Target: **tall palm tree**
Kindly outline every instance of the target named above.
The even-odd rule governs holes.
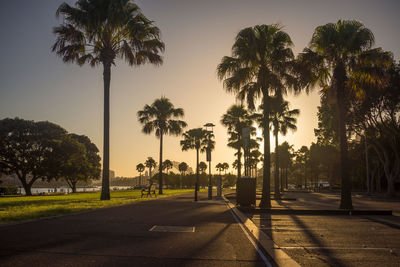
[[[296,77],[291,74],[294,69],[293,53],[291,49],[292,42],[289,36],[279,25],[274,24],[272,25],[258,25],[241,30],[238,34],[232,49],[232,56],[224,56],[217,68],[218,75],[221,80],[224,79],[224,86],[227,91],[235,93],[238,98],[243,100],[246,99],[250,110],[255,108],[255,100],[261,98],[264,104],[263,124],[265,129],[269,128],[269,113],[270,108],[267,103],[269,94],[279,95],[287,93],[287,89],[293,88],[296,83]],[[264,131],[264,164],[262,196],[260,207],[271,208],[270,195],[270,144],[269,131]]]
[[[238,164],[237,166],[238,174],[237,176],[239,180],[241,177],[241,155],[242,157],[241,149],[243,145],[242,138],[243,140],[242,133],[243,128],[250,127],[253,123],[252,117],[250,115],[243,105],[232,105],[222,117],[220,122],[224,126],[228,128],[228,134],[230,134],[228,146],[232,147],[238,150],[237,153],[237,159]]]
[[[286,141],[279,145],[278,147],[279,155],[280,159],[279,159],[281,167],[283,169],[285,176],[284,183],[283,180],[283,176],[281,176],[281,191],[283,191],[284,186],[287,190],[288,188],[288,180],[287,182],[288,170],[289,167],[292,163],[292,159],[294,155],[293,149],[293,145],[288,145],[290,144]]]
[[[152,181],[151,179],[152,179],[151,171],[156,168],[157,164],[153,158],[151,157],[147,157],[149,158],[145,161],[145,165],[149,170],[149,180]]]
[[[78,0],[74,7],[66,3],[61,4],[56,12],[57,17],[63,15],[63,23],[52,30],[57,37],[51,49],[67,63],[74,62],[81,66],[87,63],[94,67],[100,64],[103,66],[104,100],[104,131],[103,154],[103,168],[101,200],[110,200],[109,177],[109,128],[110,114],[109,105],[111,66],[116,64],[115,58],[124,58],[130,66],[136,66],[148,63],[160,65],[163,61],[159,53],[164,51],[164,44],[160,39],[160,30],[154,26],[152,21],[145,17],[137,5],[129,0],[120,0],[116,1],[106,0]]]
[[[139,183],[141,184],[142,178],[142,173],[145,169],[145,166],[141,163],[140,163],[136,166],[136,170],[140,173]]]
[[[269,97],[270,111],[270,116],[271,126],[273,126],[273,134],[275,137],[275,161],[274,184],[274,195],[275,199],[280,199],[279,180],[279,167],[280,169],[279,159],[280,155],[278,150],[279,144],[278,138],[279,134],[286,135],[288,130],[294,131],[297,129],[296,124],[297,120],[295,117],[299,115],[300,111],[297,109],[289,110],[289,102],[280,97]],[[263,104],[259,107],[263,110]],[[258,116],[261,118],[263,116]],[[259,122],[262,124],[262,121]]]
[[[199,168],[200,172],[204,174],[207,168],[207,164],[205,162],[201,161],[199,164]]]
[[[360,22],[355,20],[340,20],[336,23],[330,23],[317,27],[314,32],[308,48],[304,49],[304,52],[299,55],[299,67],[305,83],[307,90],[317,84],[325,86],[336,99],[338,109],[339,127],[340,157],[341,165],[340,170],[342,183],[340,209],[353,209],[351,194],[351,181],[348,156],[348,148],[346,132],[347,115],[346,113],[349,96],[352,89],[349,85],[349,78],[354,74],[358,77],[366,80],[371,78],[370,73],[356,69],[357,65],[355,63],[379,56],[383,58],[389,59],[390,56],[378,49],[371,49],[375,41],[373,33]],[[374,59],[372,65],[379,64],[388,60],[380,61]]]
[[[215,167],[217,170],[217,172],[218,170],[221,177],[221,173],[224,169],[224,167],[222,163],[218,163]]]
[[[159,194],[163,194],[162,188],[163,188],[162,170],[163,170],[162,162],[163,144],[163,135],[174,135],[178,136],[182,133],[182,129],[187,126],[186,122],[179,120],[174,120],[184,116],[184,112],[182,108],[175,108],[173,104],[165,97],[161,97],[160,99],[156,99],[151,105],[145,105],[143,109],[137,113],[139,121],[143,126],[142,130],[145,134],[149,134],[155,131],[155,135],[160,139],[160,144],[159,187]]]
[[[169,170],[172,169],[173,165],[171,161],[167,159],[167,161],[166,159],[163,163],[163,169],[166,169],[166,173],[168,174]]]
[[[181,162],[178,166],[178,168],[181,174],[180,185],[181,189],[182,187],[182,176],[185,175],[186,171],[188,170],[188,166],[186,162]]]
[[[197,194],[199,183],[199,152],[204,152],[207,148],[212,149],[214,148],[214,142],[212,139],[214,136],[212,132],[205,130],[201,128],[197,128],[186,131],[183,135],[184,139],[180,142],[182,149],[182,151],[186,151],[192,149],[196,149],[196,172],[195,195],[195,201],[197,201]]]
[[[222,163],[223,167],[224,172],[225,170],[225,174],[226,176],[226,172],[229,168],[229,164],[227,162],[223,162],[225,163]]]

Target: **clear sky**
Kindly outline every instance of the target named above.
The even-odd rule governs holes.
[[[146,66],[132,68],[122,61],[117,62],[117,67],[112,67],[111,86],[111,149],[110,168],[115,171],[117,176],[132,176],[137,174],[135,166],[150,156],[158,161],[159,142],[154,135],[143,135],[135,114],[146,104],[163,95],[169,98],[174,105],[184,109],[188,128],[200,127],[209,121],[215,123],[216,149],[213,155],[213,167],[219,162],[227,162],[231,165],[234,160],[233,150],[226,147],[227,136],[226,130],[219,122],[222,115],[235,100],[233,95],[226,94],[216,75],[216,67],[223,56],[228,55],[238,30],[258,24],[281,23],[294,41],[293,49],[296,55],[308,44],[315,27],[342,19],[358,19],[374,32],[377,46],[393,52],[397,61],[400,55],[400,20],[398,16],[400,9],[400,1],[370,0],[351,1],[297,0],[264,1],[258,0],[141,0],[136,2],[148,18],[152,19],[161,30],[166,47],[162,67]],[[0,119],[8,117],[18,117],[31,120],[46,120],[59,124],[70,132],[88,135],[102,152],[103,112],[103,96],[102,69],[63,63],[50,49],[55,39],[51,28],[61,23],[55,17],[55,10],[64,1],[52,0],[2,0],[0,8],[0,46],[1,50],[0,77]],[[303,145],[310,145],[315,139],[313,129],[318,126],[316,114],[319,98],[317,91],[309,95],[289,96],[291,107],[301,109],[297,132],[280,138],[281,142],[286,140],[297,148]],[[185,161],[194,168],[195,151],[182,152],[179,145],[180,137],[167,136],[165,140],[164,159]],[[201,160],[205,161],[205,155],[201,155]],[[275,149],[272,141],[270,149]],[[73,4],[75,0],[66,2]]]

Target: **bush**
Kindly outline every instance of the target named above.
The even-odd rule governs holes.
[[[18,188],[16,187],[9,187],[4,186],[0,187],[0,195],[16,195],[18,192]]]

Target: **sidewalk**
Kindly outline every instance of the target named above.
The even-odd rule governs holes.
[[[207,193],[201,193],[198,203],[193,202],[193,195],[189,194],[173,197],[141,202],[113,208],[97,210],[83,214],[69,215],[56,218],[0,227],[0,266],[140,266],[266,266],[264,262],[223,201],[209,201],[205,199]],[[156,227],[154,226],[173,226],[171,227]]]
[[[353,196],[353,204],[355,209],[370,210],[392,209],[394,216],[383,216],[375,215],[361,216],[317,214],[307,215],[295,214],[299,210],[338,210],[340,194],[293,192],[283,194],[283,199],[292,199],[279,201],[272,200],[272,210],[287,210],[286,214],[277,214],[265,212],[257,213],[250,211],[243,213],[280,248],[288,255],[302,266],[400,266],[400,219],[399,215],[400,207],[400,201],[379,200],[360,195]]]

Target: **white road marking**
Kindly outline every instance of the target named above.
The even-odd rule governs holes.
[[[257,251],[260,256],[263,260],[267,267],[272,267],[272,265],[259,247],[253,239],[248,233],[246,229],[245,229],[243,225],[237,217],[232,211],[228,205],[226,205],[236,222],[237,222],[248,239]]]

